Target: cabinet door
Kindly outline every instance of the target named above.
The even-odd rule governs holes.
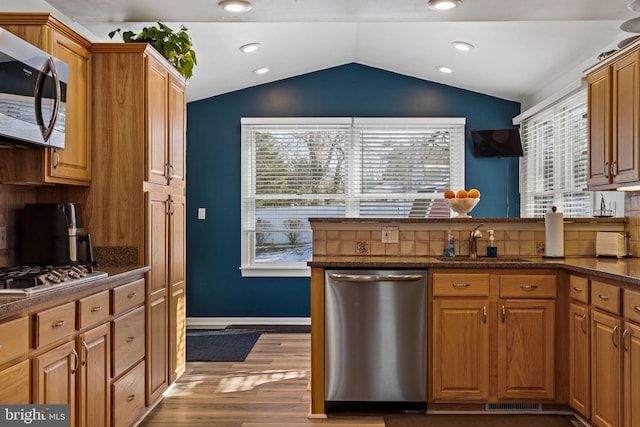
[[[169,320],[169,348],[170,352],[169,371],[169,382],[173,383],[184,373],[186,366],[186,289],[184,285],[180,285],[172,287]]]
[[[168,117],[167,113],[168,109],[168,86],[169,74],[165,67],[153,58],[147,55],[147,71],[146,75],[147,81],[146,101],[147,121],[147,131],[146,160],[147,164],[146,173],[146,181],[161,184],[167,184],[167,180],[169,171],[169,166],[167,158],[168,152]]]
[[[150,302],[148,308],[147,326],[149,328],[147,333],[148,345],[146,357],[148,385],[147,389],[148,397],[148,405],[159,399],[168,386],[168,374],[169,370],[168,359],[168,327],[167,314],[168,316],[167,296],[163,295]]]
[[[624,348],[624,427],[633,427],[640,426],[640,331],[640,327],[626,322],[625,329],[626,340],[623,342]]]
[[[0,389],[0,404],[26,404],[31,403],[31,386],[30,382],[31,380],[29,360],[25,360],[1,371],[0,372],[0,383],[2,386]]]
[[[636,182],[640,178],[638,165],[639,129],[638,123],[640,111],[639,99],[640,93],[638,86],[640,82],[639,77],[639,52],[635,52],[615,62],[612,66],[613,83],[612,116],[612,174],[613,182],[618,183]]]
[[[590,312],[587,306],[570,303],[569,334],[570,379],[569,392],[569,403],[571,407],[585,418],[590,418]]]
[[[621,425],[621,371],[622,365],[620,348],[620,321],[615,317],[592,311],[591,370],[592,424],[599,427],[616,427]]]
[[[169,264],[169,288],[171,292],[169,319],[170,327],[169,331],[170,367],[169,376],[172,383],[184,372],[185,367],[186,323],[186,273],[185,269],[186,265],[185,255],[186,249],[186,197],[172,195],[170,199],[170,229],[169,239],[170,243]]]
[[[69,183],[65,179],[87,182],[91,180],[91,156],[90,131],[89,127],[91,114],[90,107],[90,53],[88,49],[63,34],[53,32],[53,55],[57,58],[68,64],[69,80],[67,91],[65,139],[65,146],[64,150],[54,149],[48,149],[47,161],[48,165],[48,175],[53,178],[46,181],[50,182]]]
[[[589,155],[588,186],[594,186],[608,184],[610,176],[610,157],[611,135],[611,69],[607,67],[588,76],[587,80],[588,84],[588,115],[589,137],[588,147]]]
[[[41,355],[34,357],[33,362],[33,403],[38,404],[69,404],[70,425],[75,427],[76,397],[76,371],[79,364],[78,355],[75,349],[75,342],[71,341],[61,345]]]
[[[185,87],[184,83],[172,76],[169,82],[169,91],[168,95],[169,103],[169,171],[169,181],[170,185],[182,188],[185,184],[185,173],[186,167],[185,163],[186,143],[186,126]]]
[[[543,399],[555,399],[555,300],[531,300],[500,300],[500,316],[498,336],[498,398]]]
[[[168,257],[168,246],[169,244],[168,233],[169,202],[167,194],[156,192],[147,192],[147,199],[148,219],[147,221],[148,263],[151,267],[149,274],[150,278],[148,282],[149,297],[153,297],[158,293],[166,292],[167,283]]]
[[[433,396],[434,400],[487,400],[489,395],[489,325],[487,317],[488,302],[484,300],[446,300],[434,299],[433,304]]]
[[[95,427],[101,426],[110,427],[110,336],[108,324],[103,324],[81,335],[78,339],[80,363],[78,386],[78,426]]]

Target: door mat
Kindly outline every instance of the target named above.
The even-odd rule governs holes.
[[[503,427],[585,427],[582,423],[573,416],[544,414],[410,414],[408,415],[387,415],[384,417],[385,427]]]
[[[244,361],[260,336],[260,333],[255,332],[243,333],[245,332],[233,333],[223,330],[189,330],[186,334],[186,361],[235,362],[239,362]]]
[[[287,334],[294,333],[310,333],[310,325],[230,325],[225,328],[228,331],[247,331],[265,333],[283,333]]]

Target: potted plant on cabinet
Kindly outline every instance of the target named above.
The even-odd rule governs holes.
[[[121,32],[120,28],[114,30],[109,33],[109,37],[113,38],[116,33],[120,33],[122,38],[125,43],[132,42],[146,42],[150,44],[159,52],[188,80],[192,76],[194,66],[197,64],[195,51],[192,48],[192,41],[185,26],[181,25],[180,30],[175,32],[165,24],[158,22],[157,26],[144,27],[141,32],[137,34],[132,31],[127,31]]]

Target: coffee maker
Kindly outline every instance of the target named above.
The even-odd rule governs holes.
[[[21,213],[20,224],[20,265],[38,265],[42,266],[51,265],[55,266],[64,265],[95,264],[92,252],[91,238],[84,228],[84,221],[81,205],[76,203],[37,203],[26,205]]]

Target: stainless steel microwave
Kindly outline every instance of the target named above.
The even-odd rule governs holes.
[[[64,148],[65,138],[65,124],[68,72],[68,65],[55,58],[4,29],[0,28],[0,143],[4,146],[15,146],[30,147],[34,145]]]

